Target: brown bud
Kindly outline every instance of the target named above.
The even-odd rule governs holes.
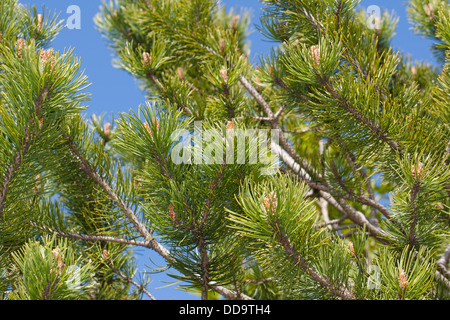
[[[43,24],[43,16],[42,14],[38,14],[37,17],[37,30],[40,31],[41,31]]]
[[[54,53],[53,49],[50,49],[46,50],[41,50],[40,55],[40,59],[42,71],[47,62],[50,61],[52,69],[54,67],[55,63]]]
[[[176,219],[176,213],[175,213],[173,204],[169,204],[168,209],[168,215],[172,221],[175,221]]]
[[[145,66],[149,66],[151,62],[151,57],[149,53],[147,52],[143,52],[143,61]]]
[[[354,246],[352,241],[349,241],[347,245],[351,255],[354,257],[355,257],[355,253]]]
[[[224,38],[221,38],[219,43],[220,51],[221,52],[223,53],[225,49],[225,43],[226,45],[225,40]]]
[[[60,251],[60,250],[58,247],[52,250],[53,257],[55,260],[59,257]]]
[[[19,58],[21,58],[23,54],[23,49],[25,45],[25,40],[23,38],[19,38],[18,40],[17,38],[16,46],[17,54]]]
[[[430,19],[434,19],[435,18],[434,7],[432,3],[428,3],[428,4],[424,6],[424,8],[425,12]]]
[[[402,268],[399,272],[399,285],[402,290],[404,290],[408,285],[407,277],[406,273]]]
[[[277,197],[275,193],[275,192],[272,191],[263,199],[265,208],[266,208],[266,211],[270,211],[273,215],[274,214],[277,208]]]
[[[238,16],[240,15],[234,15],[231,20],[230,24],[230,28],[234,30],[236,30],[238,26],[238,22],[240,17]]]
[[[108,252],[105,248],[102,252],[103,257],[104,259],[108,259]]]
[[[42,127],[44,123],[44,118],[40,117],[42,118],[39,118],[38,123],[38,130],[41,131],[42,129]]]
[[[144,126],[146,130],[150,136],[153,141],[153,136],[152,131],[150,127],[147,123],[143,123]],[[156,124],[156,131],[160,130],[159,129],[159,122],[157,119]]]
[[[184,70],[180,67],[177,68],[177,73],[180,79],[183,81],[185,80],[183,71]]]
[[[310,49],[310,55],[314,65],[317,66],[321,65],[320,64],[320,58],[321,60],[320,53],[320,47],[317,45],[312,45]]]
[[[228,78],[227,71],[226,69],[221,69],[220,72],[220,74],[225,83],[228,82]]]
[[[111,122],[110,124],[109,122],[105,124],[104,127],[104,133],[107,138],[110,136],[111,132]]]
[[[424,174],[424,171],[423,166],[421,162],[418,162],[420,163],[416,166],[411,166],[411,170],[412,176],[414,179],[419,179],[423,178]]]

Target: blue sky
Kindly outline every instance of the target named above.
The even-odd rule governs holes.
[[[86,103],[87,109],[85,113],[89,118],[91,114],[116,115],[121,112],[127,112],[131,109],[136,110],[138,106],[145,102],[145,94],[141,92],[136,81],[127,72],[113,68],[112,64],[113,52],[106,46],[106,42],[95,28],[93,18],[98,11],[102,1],[98,0],[46,0],[42,1],[34,0],[19,0],[20,3],[27,5],[35,5],[40,12],[42,5],[61,14],[59,18],[64,19],[70,18],[71,12],[67,13],[67,8],[72,5],[78,5],[81,10],[81,29],[64,29],[57,37],[52,45],[58,51],[70,47],[74,48],[74,53],[81,58],[82,66],[91,83],[88,90],[92,95],[91,100]],[[429,49],[431,42],[412,33],[405,10],[404,1],[392,0],[362,0],[360,6],[366,8],[372,4],[396,13],[399,18],[395,37],[392,44],[395,48],[412,55],[413,59],[433,64],[437,64]],[[173,287],[157,289],[168,284],[163,282],[173,280],[162,274],[151,275],[152,282],[148,288],[157,299],[198,299],[198,297],[188,293],[177,290]],[[256,0],[222,0],[222,4],[229,8],[249,8],[253,14],[252,19],[252,24],[259,24],[259,17],[262,5]],[[253,32],[248,36],[251,43],[251,57],[258,61],[257,56],[268,52],[273,43],[264,41],[262,37],[253,25]],[[165,263],[151,250],[137,249],[138,271],[145,271],[144,263],[152,265],[148,257],[161,266]]]

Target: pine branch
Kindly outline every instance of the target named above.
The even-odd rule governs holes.
[[[450,260],[450,244],[446,249],[441,257],[437,262],[438,271],[448,280],[450,280],[450,272],[447,267],[448,264]],[[450,286],[448,286],[449,287],[450,289]]]
[[[382,234],[382,230],[368,221],[364,214],[358,211],[351,206],[342,198],[337,200],[328,192],[329,188],[316,182],[313,182],[311,176],[297,163],[290,156],[290,155],[277,145],[273,143],[272,148],[280,158],[293,172],[299,179],[309,185],[311,188],[319,190],[319,195],[339,211],[356,223],[361,226],[366,226],[369,233],[380,241],[384,242],[386,241],[380,238]]]
[[[383,131],[377,123],[370,119],[366,117],[361,113],[353,106],[350,103],[343,95],[339,93],[331,83],[327,75],[323,74],[318,76],[319,83],[323,86],[338,103],[348,112],[353,115],[356,120],[362,124],[368,127],[379,139],[387,144],[395,151],[401,153],[403,152],[403,148],[395,141],[389,138],[387,133]]]
[[[410,230],[408,238],[409,238],[409,250],[412,250],[414,248],[416,240],[415,231],[416,226],[417,222],[417,204],[415,203],[416,199],[421,187],[419,177],[415,182],[411,191],[410,202],[411,207],[410,210],[410,214],[411,214],[409,223],[410,225]]]
[[[284,233],[283,228],[281,224],[277,218],[276,220],[269,223],[277,241],[281,244],[286,253],[293,261],[295,265],[299,265],[304,272],[321,286],[329,291],[338,297],[343,300],[353,300],[357,298],[351,293],[348,289],[344,288],[339,288],[330,283],[326,277],[321,275],[309,265],[290,242],[288,236]]]
[[[296,162],[301,164],[304,169],[314,174],[318,174],[312,166],[296,152],[286,138],[284,134],[282,129],[279,124],[269,105],[256,89],[252,86],[244,76],[240,76],[240,82],[243,86],[250,94],[260,106],[263,110],[267,117],[268,121],[274,130],[278,130],[279,132],[280,144],[289,154]]]
[[[13,158],[14,160],[8,167],[4,178],[2,183],[2,187],[0,191],[0,220],[3,216],[3,209],[4,209],[7,192],[11,182],[17,173],[22,163],[24,157],[30,149],[32,142],[36,135],[31,129],[34,124],[34,116],[29,121],[27,125],[24,126],[24,132],[23,143],[19,150],[16,151]],[[43,107],[43,102],[47,99],[51,96],[47,96],[49,92],[49,86],[50,85],[46,84],[43,89],[36,99],[34,105],[36,114],[37,116]]]
[[[165,87],[161,82],[156,76],[153,71],[152,69],[151,71],[147,72],[147,76],[159,89],[161,93],[167,97],[169,97],[168,91],[167,91]],[[191,110],[185,106],[180,104],[176,103],[180,108],[184,112],[190,116],[192,116],[193,115]]]
[[[62,135],[73,152],[73,156],[79,163],[80,170],[82,171],[102,188],[116,204],[125,214],[135,227],[138,232],[144,237],[145,242],[134,242],[134,244],[144,246],[153,250],[159,254],[169,263],[174,262],[174,259],[168,249],[167,249],[156,240],[145,226],[134,213],[132,209],[127,206],[125,202],[108,184],[90,165],[87,160],[83,156],[71,138],[66,134]],[[245,295],[241,294],[238,295],[232,291],[220,286],[211,286],[211,289],[231,299],[236,299],[251,300],[251,298]],[[95,236],[89,240],[86,236],[84,240],[95,241],[99,240],[115,242],[121,241],[116,238],[102,237]],[[70,236],[74,236],[74,234],[67,234]]]
[[[152,300],[156,300],[156,299],[146,288],[135,281],[131,278],[122,273],[121,271],[114,266],[111,260],[112,259],[106,258],[106,262],[109,267],[110,267],[112,271],[118,275],[123,279],[129,283],[134,285],[140,292],[143,292],[148,295],[148,297]]]

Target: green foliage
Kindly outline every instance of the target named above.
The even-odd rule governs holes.
[[[384,11],[378,20],[357,9],[357,0],[265,0],[259,30],[275,47],[256,64],[249,59],[248,29],[250,20],[247,11],[237,13],[209,0],[117,0],[104,3],[94,21],[116,55],[114,64],[134,76],[148,96],[148,102],[107,122],[105,115],[85,119],[81,114],[89,85],[71,48],[59,53],[49,47],[62,26],[57,14],[21,6],[14,0],[0,2],[0,290],[3,299],[122,299],[155,298],[148,289],[149,279],[137,273],[132,249],[137,246],[153,250],[168,263],[164,266],[148,266],[149,272],[168,271],[180,288],[209,299],[449,299],[449,177],[450,11],[445,0],[409,1],[407,8],[415,32],[435,40],[433,49],[443,66],[427,66],[391,48],[397,20],[395,14]],[[271,137],[262,135],[271,129]]]
[[[83,296],[89,288],[88,284],[92,267],[89,262],[83,261],[83,258],[78,256],[76,252],[66,240],[57,241],[54,237],[50,238],[46,237],[42,242],[32,241],[25,244],[19,251],[12,254],[12,259],[15,266],[20,274],[17,283],[18,287],[13,289],[13,291],[8,298],[12,300],[53,300],[76,299],[83,299]]]

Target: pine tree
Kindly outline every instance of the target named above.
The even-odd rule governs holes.
[[[233,299],[449,299],[450,281],[449,262],[450,130],[450,5],[444,0],[409,0],[407,11],[417,33],[435,40],[433,51],[443,66],[439,68],[416,62],[390,47],[397,19],[388,13],[373,18],[357,8],[358,0],[263,0],[264,8],[259,31],[277,44],[257,65],[249,61],[248,14],[228,11],[214,0],[117,0],[104,4],[95,21],[116,56],[116,65],[134,76],[148,95],[148,102],[108,123],[97,116],[88,121],[82,115],[88,84],[72,51],[56,52],[49,46],[61,27],[57,16],[20,7],[15,0],[0,3],[1,180],[0,189],[0,268],[3,275],[0,286],[4,299],[112,299],[157,298],[147,288],[147,279],[135,280],[130,248],[145,247],[159,254],[176,273],[170,275],[204,299],[222,297]]]

